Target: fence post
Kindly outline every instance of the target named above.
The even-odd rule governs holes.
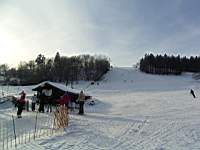
[[[0,144],[0,148],[2,148],[2,140],[3,140],[2,136],[2,132],[3,126],[1,121],[0,126],[1,124],[0,129],[0,142],[1,140]]]
[[[12,116],[13,124],[13,128],[15,140],[15,149],[17,147],[16,138],[16,132],[15,127],[15,123],[13,115]]]
[[[29,131],[29,143],[30,141],[30,132],[32,131]]]
[[[26,129],[25,131],[25,145],[26,143]]]
[[[36,137],[37,125],[37,118],[38,112],[36,113],[35,124],[34,137],[34,141]]]
[[[43,131],[41,127],[40,129],[40,133],[38,134],[40,134],[39,138],[42,137],[42,131]]]
[[[26,144],[26,131],[27,130],[23,131],[23,136],[24,140],[23,144]]]
[[[10,139],[11,137],[11,145],[10,145],[12,149],[12,140],[13,140],[11,135]]]
[[[20,141],[22,145],[24,143],[23,140],[23,130],[21,130],[20,133],[20,139],[21,137]]]
[[[23,144],[27,143],[25,141],[25,139],[26,131],[23,131]]]
[[[50,119],[48,114],[47,125],[47,136],[50,136],[49,131],[49,123]]]
[[[55,122],[56,124],[55,120],[56,122],[55,118],[56,120],[55,113],[54,111],[53,114],[53,119],[52,130],[52,134],[55,134]]]
[[[6,131],[6,147],[8,150],[8,127],[7,129],[8,125],[7,124]]]
[[[3,150],[4,150],[5,146],[4,144],[6,144],[4,142],[4,129],[2,133],[3,133],[2,135],[3,143]]]
[[[18,144],[21,144],[21,140],[20,137],[21,139],[20,135],[20,131],[18,131]]]
[[[0,141],[2,138],[2,131],[1,130],[3,129],[2,122],[0,124]]]
[[[51,135],[53,135],[53,128],[54,120],[52,116],[51,117]]]

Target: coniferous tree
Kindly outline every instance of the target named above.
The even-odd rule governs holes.
[[[183,72],[200,72],[200,57],[195,57],[191,56],[190,58],[184,57],[181,58],[180,55],[176,56],[167,56],[165,53],[164,56],[160,55],[153,56],[155,55],[151,54],[145,54],[144,59],[143,57],[140,61],[140,70],[143,72],[154,74],[173,74],[178,75],[182,73]]]

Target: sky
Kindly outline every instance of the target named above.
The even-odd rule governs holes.
[[[56,52],[60,52],[61,55],[69,56],[82,54],[101,55],[105,55],[110,58],[112,66],[131,66],[135,64],[147,53],[175,55],[188,56],[195,55],[199,55],[200,49],[200,0],[109,0],[22,0],[0,0],[0,64],[6,63],[11,66],[17,66],[20,61],[25,61],[34,60],[38,54],[42,54],[50,58],[55,56]]]

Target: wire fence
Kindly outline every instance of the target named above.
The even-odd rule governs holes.
[[[56,128],[55,125],[55,119],[54,114],[33,113],[31,116],[23,116],[25,117],[19,119],[14,117],[15,116],[10,117],[9,120],[3,121],[0,122],[0,150],[5,150],[15,148],[20,144],[25,144],[32,141],[42,137],[48,136],[49,137],[59,133],[63,132],[63,128]]]

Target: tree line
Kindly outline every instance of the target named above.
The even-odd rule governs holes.
[[[176,56],[169,56],[165,54],[166,55],[158,55],[154,56],[153,54],[145,54],[144,58],[141,59],[139,65],[140,65],[140,69],[142,72],[154,74],[172,74],[179,75],[183,72],[200,72],[200,56],[191,56],[190,58],[184,57],[180,57],[180,55]]]
[[[20,62],[20,63],[17,68],[9,68],[9,66],[5,64],[1,65],[0,66],[0,75],[5,78],[4,83],[15,84],[25,85],[36,84],[43,81],[47,80],[57,82],[64,82],[67,84],[71,82],[77,81],[80,80],[91,81],[96,81],[100,79],[110,68],[110,60],[106,56],[100,55],[90,56],[92,55],[81,55],[68,57],[66,56],[61,56],[59,52],[57,52],[54,58],[46,58],[43,54],[39,54],[35,60],[32,60],[28,62]]]

